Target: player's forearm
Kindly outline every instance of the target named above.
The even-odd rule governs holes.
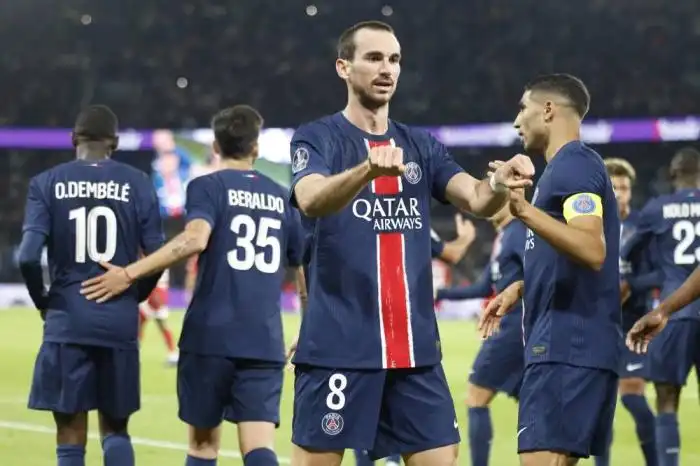
[[[338,174],[326,177],[318,175],[309,175],[298,182],[294,192],[298,206],[302,213],[309,217],[318,217],[336,213],[348,205],[362,190],[372,180],[369,163],[361,163],[353,168]]]
[[[305,312],[307,308],[308,300],[308,292],[306,284],[306,280],[304,272],[302,267],[298,267],[295,271],[295,277],[296,287],[300,302],[300,313],[303,319]]]
[[[528,204],[518,216],[522,222],[541,238],[548,243],[558,251],[577,263],[597,271],[601,269],[605,259],[606,251],[604,239],[581,229],[573,227],[552,217],[540,209]]]
[[[480,217],[491,217],[503,207],[507,199],[507,189],[503,192],[497,192],[492,189],[489,179],[478,180],[465,173],[459,173],[450,180],[447,187],[447,198],[454,205],[463,211],[469,212]]]
[[[27,288],[29,294],[37,309],[45,311],[47,298],[43,280],[43,271],[41,265],[41,258],[43,247],[45,243],[45,237],[39,233],[28,231],[23,236],[19,249],[18,259],[20,271]]]
[[[679,288],[659,304],[658,309],[665,314],[670,315],[682,309],[700,297],[700,266],[694,270],[694,271]]]
[[[162,271],[180,261],[202,252],[206,247],[206,242],[198,235],[191,231],[185,230],[152,254],[126,267],[127,274],[134,280],[151,275],[157,272]]]
[[[458,237],[454,240],[445,243],[443,250],[440,256],[442,260],[450,264],[455,265],[463,258],[473,241],[472,237],[466,236]]]

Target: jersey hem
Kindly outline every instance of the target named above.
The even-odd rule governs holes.
[[[384,367],[381,365],[360,363],[354,364],[350,363],[350,365],[347,360],[321,360],[314,358],[293,358],[291,363],[305,365],[322,368],[335,369],[369,370],[396,370],[409,369],[433,366],[440,364],[443,361],[441,356],[434,360],[418,361],[414,366],[400,367]]]

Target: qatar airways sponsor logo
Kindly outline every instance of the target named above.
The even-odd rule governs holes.
[[[352,211],[354,216],[368,223],[371,223],[374,230],[379,232],[409,230],[419,230],[423,228],[423,216],[419,209],[419,202],[417,198],[411,197],[402,198],[402,197],[387,196],[370,200],[360,198],[355,200],[352,205]]]

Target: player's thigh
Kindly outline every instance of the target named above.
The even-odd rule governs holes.
[[[571,466],[576,464],[578,460],[569,458],[567,454],[557,452],[540,451],[536,452],[520,453],[520,466]]]
[[[126,420],[132,414],[140,409],[140,371],[139,350],[135,348],[127,349],[102,347],[94,349],[98,376],[98,389],[99,393],[97,409],[109,419],[115,421]]]
[[[98,376],[93,353],[94,347],[65,343],[43,342],[38,352],[35,364],[28,406],[32,409],[53,411],[59,413],[74,414],[92,410],[98,408]]]
[[[650,342],[647,354],[648,373],[647,374],[648,380],[658,383],[671,385],[680,387],[685,385],[690,371],[694,363],[698,346],[700,346],[698,330],[699,322],[687,320],[675,320],[669,322],[662,332]]]
[[[240,359],[234,359],[235,369],[230,389],[231,403],[226,407],[224,419],[234,423],[253,421],[267,422],[278,426],[280,421],[279,416],[280,403],[284,374],[284,364],[280,362],[274,362]]]
[[[377,459],[396,453],[407,454],[440,450],[431,453],[433,458],[439,456],[441,465],[456,458],[456,450],[449,447],[460,443],[460,437],[454,404],[444,372],[441,364],[418,368],[394,370],[388,371],[377,437],[374,446],[369,452],[370,457]]]
[[[219,356],[203,355],[187,352],[182,352],[178,361],[177,376],[178,414],[181,420],[190,425],[199,429],[212,429],[220,425],[224,415],[225,408],[231,404],[231,393],[235,372],[235,362],[231,359]]]
[[[505,329],[483,343],[473,363],[469,378],[469,382],[473,385],[489,389],[495,392],[500,392],[514,398],[518,397],[524,369],[524,356],[521,332],[510,329]]]
[[[309,458],[317,456],[315,452],[338,452],[348,449],[370,450],[374,443],[382,400],[386,372],[382,370],[354,370],[322,368],[298,363],[295,367],[294,408],[292,431],[292,442],[306,452],[297,454]]]
[[[617,398],[618,380],[617,374],[610,371],[579,367],[555,363],[533,364],[526,368],[520,395],[518,423],[518,453],[545,452],[563,452],[575,457],[584,457],[601,454],[612,434],[612,425]]]

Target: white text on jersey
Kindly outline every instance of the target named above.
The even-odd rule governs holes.
[[[228,202],[230,206],[270,211],[284,213],[284,200],[280,197],[265,193],[251,192],[240,190],[228,190]]]
[[[124,202],[129,202],[130,186],[128,183],[124,184],[120,184],[113,181],[105,182],[72,181],[56,183],[54,190],[56,199],[89,198],[102,199],[106,199]]]
[[[666,219],[685,218],[692,217],[700,217],[700,203],[672,203],[670,204],[665,204],[663,207],[663,217]]]
[[[418,208],[418,199],[413,197],[405,199],[394,197],[381,197],[372,201],[364,199],[357,199],[353,202],[352,211],[355,217],[365,220],[367,222],[373,222],[373,227],[375,231],[407,230],[413,230],[422,229],[423,225],[422,216]]]

